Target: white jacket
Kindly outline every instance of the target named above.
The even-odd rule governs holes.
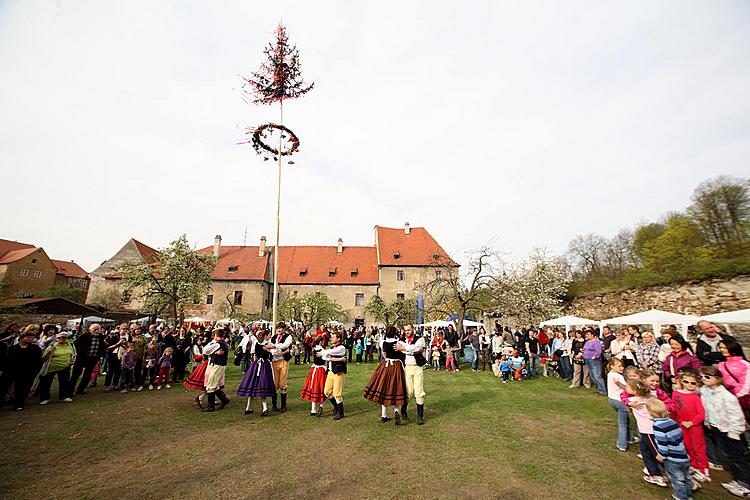
[[[719,386],[714,389],[704,385],[701,389],[701,399],[706,413],[705,424],[714,426],[720,431],[727,434],[731,439],[740,439],[740,435],[746,430],[746,421],[741,407],[736,397],[732,394],[723,386]]]

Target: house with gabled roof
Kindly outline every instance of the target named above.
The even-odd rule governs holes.
[[[340,237],[336,245],[326,246],[299,245],[279,247],[279,300],[292,296],[300,296],[320,291],[337,301],[349,314],[351,323],[355,325],[373,321],[364,312],[365,306],[374,295],[380,295],[389,303],[399,298],[415,298],[427,283],[435,278],[441,267],[457,265],[424,227],[411,227],[408,223],[402,228],[375,227],[375,243],[371,246],[346,246]],[[203,300],[190,308],[189,313],[215,320],[225,317],[232,312],[255,313],[269,318],[272,303],[274,263],[272,247],[267,245],[265,236],[261,238],[258,246],[223,246],[221,236],[216,235],[213,245],[196,250],[201,253],[213,253],[217,258],[211,290]],[[119,283],[123,277],[117,271],[118,266],[130,259],[141,262],[154,258],[155,250],[131,238],[124,247],[92,273],[91,297],[100,282],[110,286]],[[130,302],[130,307],[138,305]]]

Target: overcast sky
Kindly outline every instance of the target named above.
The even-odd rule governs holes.
[[[225,244],[241,244],[246,227],[249,246],[263,235],[274,241],[275,170],[248,146],[239,146],[244,127],[277,119],[279,108],[249,106],[239,97],[240,76],[255,71],[280,19],[300,49],[303,75],[316,86],[306,97],[285,104],[285,123],[301,137],[301,151],[283,175],[281,244],[334,245],[340,236],[346,245],[372,245],[374,226],[424,226],[459,261],[465,250],[490,241],[518,258],[537,246],[561,253],[576,234],[595,232],[606,235],[685,207],[699,182],[719,174],[750,175],[750,1],[737,1],[417,2],[270,2],[0,1],[0,162],[5,210],[0,218],[0,237],[42,245],[53,258],[74,259],[90,272],[133,237],[158,249],[184,233],[199,247],[211,245],[215,234],[221,234]]]

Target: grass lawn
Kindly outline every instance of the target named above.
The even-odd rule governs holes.
[[[290,396],[288,413],[261,418],[258,413],[244,416],[244,401],[232,396],[241,379],[238,368],[230,366],[227,377],[229,408],[210,414],[199,413],[191,399],[198,393],[176,385],[170,390],[123,394],[104,393],[100,386],[69,404],[55,403],[42,407],[30,400],[26,411],[16,413],[6,408],[0,413],[0,432],[5,450],[0,455],[0,498],[153,498],[158,496],[192,498],[253,498],[262,497],[405,498],[671,498],[671,489],[644,484],[636,447],[624,454],[615,449],[616,419],[606,399],[586,389],[568,389],[564,381],[549,379],[503,384],[489,372],[462,371],[456,374],[426,370],[426,424],[417,427],[414,402],[410,407],[411,422],[400,427],[380,422],[380,408],[360,396],[374,365],[350,365],[345,387],[346,418],[340,421],[309,416],[309,404],[298,397],[307,372],[307,366],[290,366]],[[727,498],[719,483],[730,477],[722,471],[695,498]]]

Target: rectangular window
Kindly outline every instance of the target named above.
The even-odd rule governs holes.
[[[403,300],[405,299],[405,295],[402,293],[397,293],[396,295],[396,299],[399,300]]]
[[[31,263],[34,264],[37,262],[37,258],[36,260],[35,258],[31,260]]]
[[[123,303],[129,303],[131,299],[131,295],[130,291],[127,290],[123,290],[122,295],[122,299]]]
[[[351,277],[357,277],[358,275],[358,271],[353,270],[352,272],[351,270]]]
[[[29,270],[27,269],[22,269],[20,272],[20,276],[23,277],[27,277],[29,274]]]
[[[42,276],[42,271],[36,271],[33,273],[33,277],[36,278],[41,278]]]
[[[298,293],[299,292],[295,290],[294,292],[293,290],[293,297],[297,297]]]
[[[442,277],[442,271],[438,270],[435,271],[435,276],[437,280],[440,280]]]
[[[213,302],[213,296],[212,294],[208,294],[206,300],[206,304],[211,305]]]
[[[229,266],[228,268],[228,272],[230,273],[234,273],[238,270],[238,266]]]
[[[358,293],[356,294],[355,295],[355,306],[364,306],[364,302],[365,302],[363,293]]]
[[[242,298],[243,292],[241,291],[235,291],[234,294],[234,305],[241,305],[242,303]]]
[[[405,277],[405,274],[403,270],[397,270],[397,281],[404,281]]]
[[[299,276],[301,277],[305,277],[307,274],[307,268],[304,268],[299,270]]]

